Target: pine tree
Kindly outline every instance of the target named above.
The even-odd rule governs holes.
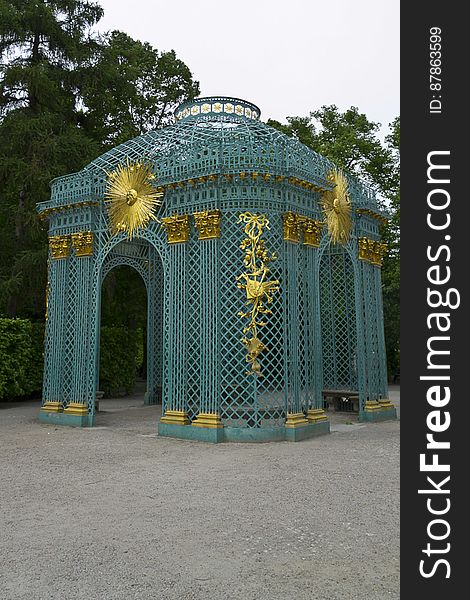
[[[20,312],[37,316],[44,293],[46,256],[45,233],[41,230],[34,211],[35,203],[49,197],[48,183],[54,177],[75,170],[96,154],[97,146],[77,124],[76,69],[96,51],[98,41],[90,35],[91,28],[101,17],[104,11],[95,3],[78,0],[0,0],[0,131],[0,222],[2,263],[0,267],[0,291],[7,314],[14,317]]]
[[[400,357],[399,344],[400,319],[399,300],[400,276],[399,230],[400,198],[399,191],[400,179],[399,162],[400,120],[398,116],[390,126],[390,133],[383,144],[377,136],[380,125],[371,121],[354,106],[342,113],[335,105],[323,107],[306,117],[287,117],[287,125],[272,120],[267,123],[330,159],[341,168],[351,173],[367,183],[377,192],[379,201],[391,214],[391,218],[387,226],[382,228],[381,234],[388,247],[388,252],[384,262],[382,271],[384,318],[388,369],[391,376],[398,370]]]

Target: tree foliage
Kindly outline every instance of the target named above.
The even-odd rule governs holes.
[[[114,31],[105,37],[95,57],[95,64],[83,70],[81,90],[85,109],[82,113],[82,121],[90,136],[99,140],[108,146],[113,146],[125,140],[148,131],[168,124],[177,105],[186,99],[193,99],[199,92],[198,82],[193,82],[189,68],[176,56],[174,51],[160,53],[148,44],[134,40],[123,32]]]
[[[41,317],[44,310],[47,254],[46,227],[39,222],[35,210],[36,203],[49,198],[49,181],[55,177],[79,170],[111,145],[121,142],[142,132],[168,123],[173,108],[179,102],[198,94],[198,86],[186,65],[172,51],[163,53],[120,32],[113,32],[100,37],[93,29],[104,13],[98,3],[82,0],[0,0],[0,251],[2,258],[0,269],[0,311],[11,316]]]
[[[388,245],[388,254],[384,261],[382,272],[385,330],[388,365],[390,376],[399,368],[399,337],[400,323],[399,300],[400,277],[399,268],[399,233],[400,197],[399,192],[400,178],[399,163],[400,121],[398,116],[390,125],[390,131],[383,144],[378,137],[380,125],[371,121],[354,106],[342,113],[333,104],[314,111],[307,117],[287,117],[287,125],[272,120],[267,123],[330,159],[342,169],[356,176],[368,184],[376,191],[380,204],[390,212],[391,218],[387,226],[382,228],[382,236]]]

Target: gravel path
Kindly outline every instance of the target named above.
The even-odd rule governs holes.
[[[3,405],[0,409],[0,600],[226,600],[398,600],[399,454],[399,422],[357,424],[351,415],[332,415],[332,435],[296,443],[240,444],[214,445],[156,437],[154,433],[160,407],[142,407],[140,397],[102,401],[97,427],[89,429],[62,428],[36,422],[38,403]],[[395,402],[399,398],[397,390],[390,395]]]

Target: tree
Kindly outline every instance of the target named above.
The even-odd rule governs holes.
[[[386,345],[389,375],[395,373],[399,366],[399,332],[400,328],[399,299],[400,276],[399,271],[399,161],[400,121],[397,117],[390,126],[390,132],[383,144],[377,136],[380,125],[370,121],[353,106],[342,114],[336,106],[324,106],[307,117],[287,117],[287,125],[271,120],[267,123],[330,159],[341,168],[364,181],[377,192],[379,201],[392,215],[388,225],[382,228],[382,236],[388,245],[388,253],[384,261],[382,273],[384,313]]]
[[[385,335],[389,373],[396,373],[400,365],[400,237],[400,120],[398,116],[390,125],[391,130],[386,139],[387,145],[392,154],[393,160],[393,166],[388,194],[391,216],[388,226],[384,227],[382,233],[383,239],[388,243],[388,252],[384,260],[382,274]]]
[[[109,147],[148,130],[168,123],[172,109],[177,103],[198,94],[198,83],[193,81],[189,69],[172,51],[160,54],[149,45],[133,40],[124,33],[116,32],[100,37],[93,33],[93,27],[104,13],[98,3],[77,0],[0,0],[0,251],[2,258],[0,269],[0,311],[12,316],[41,317],[44,312],[47,248],[45,227],[36,219],[35,204],[50,197],[49,182],[55,177],[77,171]]]
[[[268,119],[268,124],[293,137],[322,155],[330,159],[341,168],[365,181],[381,194],[387,196],[393,169],[393,162],[390,150],[382,145],[377,136],[380,126],[379,124],[368,120],[365,114],[361,114],[356,107],[351,107],[342,114],[334,104],[312,112],[309,117],[287,117],[288,124],[284,125]]]
[[[166,125],[172,121],[174,109],[184,100],[193,98],[199,94],[199,84],[193,80],[189,68],[178,58],[173,50],[161,54],[147,43],[134,40],[124,33],[118,31],[114,31],[105,37],[92,66],[83,70],[81,92],[85,108],[82,115],[83,124],[91,136],[98,139],[109,147],[150,130]]]
[[[0,292],[8,315],[37,313],[43,301],[45,285],[45,244],[34,212],[36,202],[49,198],[48,182],[54,177],[79,167],[96,153],[97,147],[77,125],[75,67],[90,57],[97,44],[90,34],[90,29],[104,13],[96,3],[79,0],[39,0],[32,2],[25,0],[0,0],[0,52],[2,60],[0,67],[0,188],[1,192],[0,227],[2,242],[2,263]]]

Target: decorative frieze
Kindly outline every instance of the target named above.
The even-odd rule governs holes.
[[[198,231],[198,240],[220,238],[221,213],[220,210],[205,210],[205,211],[194,213],[195,225]]]
[[[51,252],[51,258],[56,259],[68,258],[70,255],[70,250],[71,242],[70,235],[58,235],[54,236],[49,236],[49,245]]]
[[[167,234],[169,244],[174,244],[187,242],[189,240],[190,230],[189,215],[173,215],[161,219],[161,225],[165,230]]]
[[[80,231],[71,235],[72,245],[74,247],[75,251],[77,257],[85,257],[93,255],[93,246],[94,236],[93,232],[89,231]]]
[[[387,250],[387,244],[364,237],[358,239],[358,255],[359,259],[370,263],[376,266],[382,266],[383,260]]]

